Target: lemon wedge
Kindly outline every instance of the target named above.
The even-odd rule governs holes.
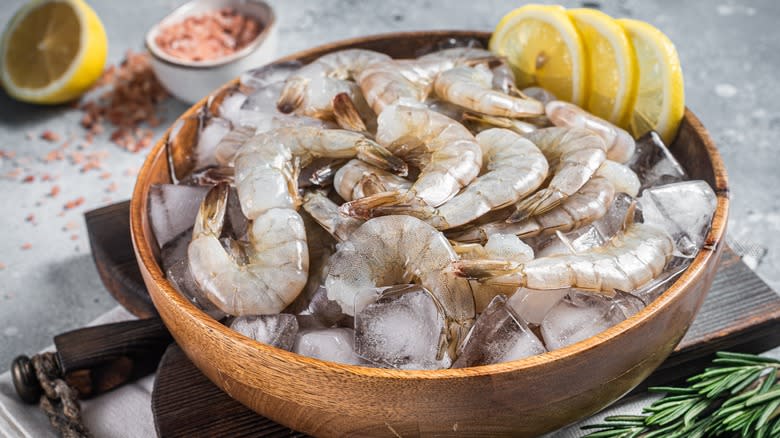
[[[19,100],[34,103],[55,104],[72,100],[86,91],[101,75],[107,55],[107,38],[102,24],[93,10],[82,0],[63,0],[55,1],[40,0],[29,2],[18,11],[5,29],[0,46],[0,70],[3,85],[9,95]]]
[[[501,56],[505,56],[513,69],[519,87],[540,86],[550,91],[560,99],[582,105],[586,100],[587,72],[585,66],[585,53],[583,44],[570,18],[563,7],[530,4],[516,9],[504,16],[497,26],[490,40],[489,49]]]
[[[588,68],[588,99],[584,107],[595,115],[619,125],[625,125],[628,121],[629,114],[634,102],[638,78],[636,61],[633,48],[622,27],[616,23],[609,15],[595,10],[582,8],[567,11],[583,40]]]
[[[676,49],[668,37],[659,30],[648,23],[631,19],[617,19],[617,23],[622,26],[631,41],[638,63],[639,79],[636,99],[629,118],[628,128],[636,138],[651,130],[657,131],[668,145],[673,141],[684,114],[685,107],[683,75]]]

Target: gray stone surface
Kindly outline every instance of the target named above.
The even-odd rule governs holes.
[[[0,272],[0,373],[16,354],[33,352],[50,343],[53,334],[81,326],[115,305],[103,288],[91,260],[82,214],[89,209],[129,198],[135,174],[145,155],[128,153],[111,144],[104,135],[84,152],[104,151],[108,154],[100,171],[79,172],[79,167],[64,161],[45,164],[39,158],[58,145],[36,138],[44,129],[80,137],[79,113],[67,107],[35,107],[14,102],[0,92],[0,150],[16,152],[15,160],[0,160],[0,176],[19,166],[26,168],[20,177],[0,178],[0,262],[6,266]],[[639,18],[653,23],[669,35],[678,48],[685,74],[687,102],[708,128],[723,154],[729,171],[733,198],[729,231],[731,237],[746,245],[759,274],[775,289],[780,288],[780,202],[775,192],[780,186],[776,140],[780,123],[780,94],[776,85],[776,74],[780,67],[780,42],[775,24],[780,16],[780,3],[770,0],[747,2],[694,2],[629,0],[603,3],[603,10],[615,16]],[[461,1],[427,0],[419,2],[274,0],[280,24],[280,55],[338,39],[382,32],[429,29],[491,29],[504,14],[520,4],[516,1]],[[110,44],[109,63],[120,61],[126,49],[140,50],[145,30],[179,2],[142,0],[124,2],[90,0],[107,29]],[[0,11],[0,23],[6,23],[23,0],[5,0]],[[186,106],[172,101],[167,105],[168,123]],[[85,204],[63,213],[63,203],[84,196]],[[63,190],[55,199],[45,196],[56,183]],[[58,176],[55,182],[42,182],[40,178],[45,172]],[[22,183],[23,175],[36,175],[33,183]],[[109,180],[98,178],[103,171],[112,172]],[[565,1],[567,7],[581,6],[581,2]],[[24,220],[29,214],[36,216],[33,224]],[[109,183],[116,182],[116,190],[108,193]],[[35,133],[36,139],[27,140],[26,132]]]

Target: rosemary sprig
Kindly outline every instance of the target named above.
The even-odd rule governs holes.
[[[581,427],[586,430],[594,430],[585,437],[592,438],[682,438],[737,437],[764,438],[780,437],[780,384],[777,379],[780,372],[780,361],[749,354],[725,352],[719,352],[711,367],[687,380],[689,387],[653,387],[648,391],[667,394],[643,410],[643,415],[625,415],[606,417],[603,423]]]

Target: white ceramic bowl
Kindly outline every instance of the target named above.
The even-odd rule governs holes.
[[[177,8],[149,30],[146,35],[145,42],[147,49],[151,55],[151,64],[156,75],[162,84],[172,95],[186,103],[194,103],[222,85],[247,70],[264,65],[275,58],[277,43],[277,28],[275,15],[272,8],[265,1],[255,0],[192,0]],[[220,9],[229,6],[242,14],[255,18],[262,25],[262,30],[255,40],[240,50],[228,56],[213,60],[201,61],[189,61],[176,58],[164,52],[155,41],[161,27],[181,21],[189,16]]]

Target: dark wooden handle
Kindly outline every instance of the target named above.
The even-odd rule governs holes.
[[[61,369],[66,381],[78,390],[81,398],[87,398],[103,393],[123,384],[147,375],[155,371],[159,362],[167,347],[173,340],[160,318],[141,319],[79,329],[56,336],[54,340]]]

